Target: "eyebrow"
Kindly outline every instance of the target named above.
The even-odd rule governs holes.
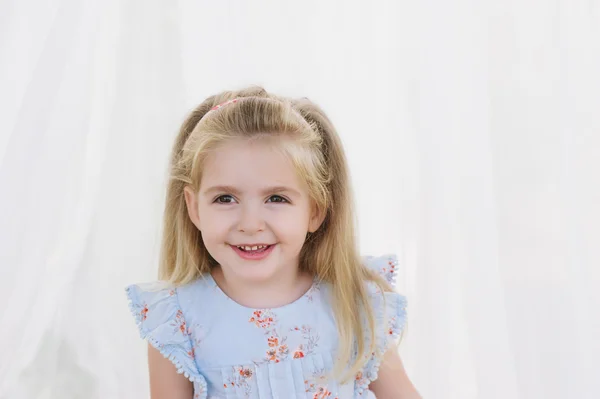
[[[287,192],[297,196],[301,196],[301,194],[296,190],[289,187],[283,186],[275,186],[271,187],[266,187],[262,192],[262,196],[271,193],[278,193]],[[242,193],[234,187],[230,186],[213,186],[203,191],[203,195],[208,195],[215,192],[226,192],[231,193],[236,195],[240,195]]]

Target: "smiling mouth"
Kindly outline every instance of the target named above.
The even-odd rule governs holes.
[[[275,244],[245,244],[241,245],[231,245],[245,252],[260,252],[264,251],[268,249]]]

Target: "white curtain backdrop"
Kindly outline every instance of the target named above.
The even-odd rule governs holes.
[[[400,290],[409,298],[409,328],[400,349],[409,375],[424,398],[471,399],[596,399],[600,397],[600,153],[600,3],[593,0],[509,1],[444,0],[345,2],[93,0],[3,0],[0,11],[0,399],[133,399],[149,397],[145,347],[129,314],[123,286],[155,277],[167,161],[173,136],[187,112],[210,94],[255,83],[282,95],[310,97],[327,111],[343,138],[350,162],[359,212],[361,250],[366,254],[398,253],[401,260]]]

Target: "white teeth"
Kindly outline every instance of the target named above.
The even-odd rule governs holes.
[[[257,246],[239,246],[237,247],[246,251],[254,251],[258,249],[262,249],[267,247],[267,245],[261,245]]]

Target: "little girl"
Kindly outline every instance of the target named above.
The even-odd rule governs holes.
[[[397,264],[394,256],[359,258],[355,237],[349,175],[340,139],[323,110],[305,98],[297,100],[276,96],[253,86],[237,92],[226,92],[210,97],[193,110],[181,128],[173,147],[164,219],[164,228],[160,264],[160,282],[126,287],[130,305],[143,338],[149,341],[150,390],[153,399],[229,398],[280,399],[420,398],[402,366],[394,339],[403,331],[406,321],[406,298],[392,290]]]

